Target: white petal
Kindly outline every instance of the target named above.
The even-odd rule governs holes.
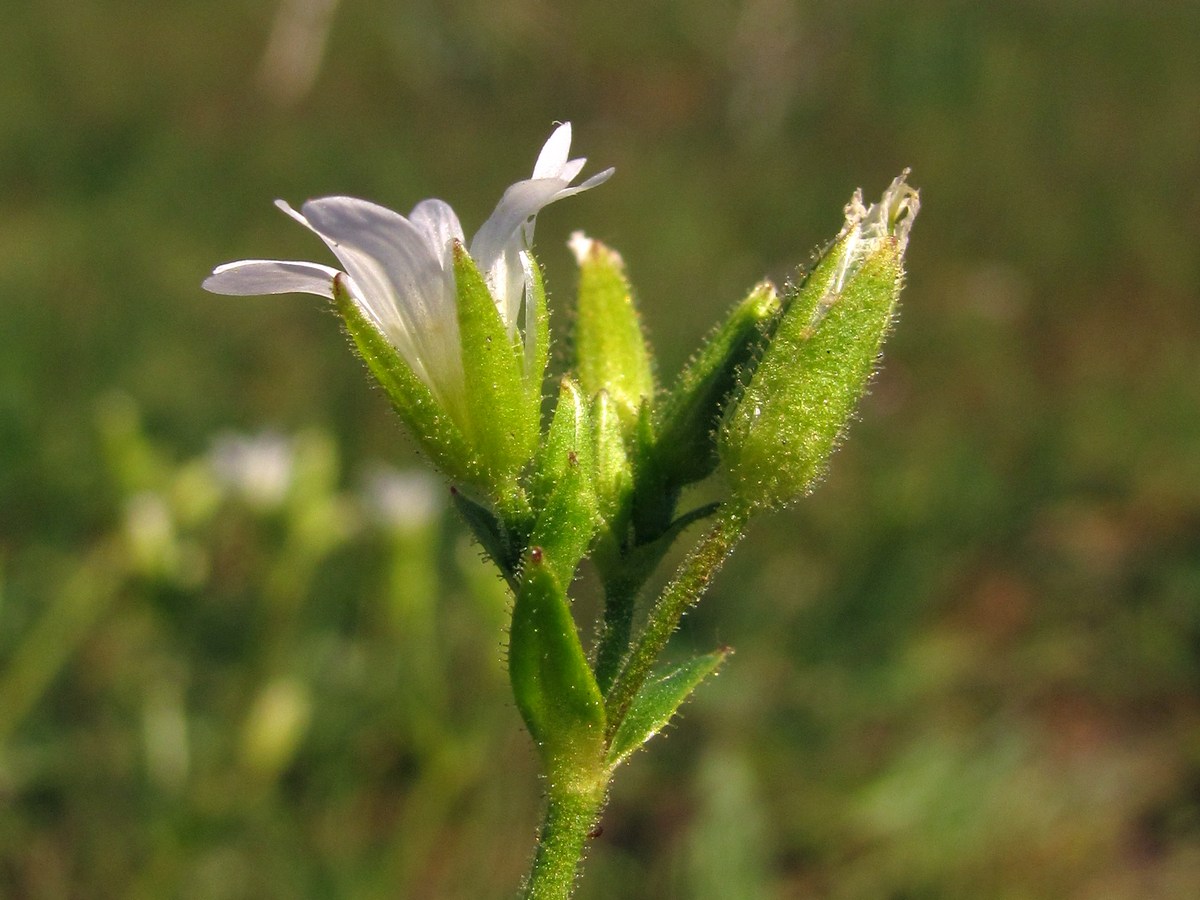
[[[428,199],[417,204],[408,218],[416,228],[423,233],[435,256],[445,269],[451,251],[449,246],[453,239],[465,244],[465,237],[457,215],[447,203],[438,199]]]
[[[533,171],[532,179],[561,177],[562,169],[567,162],[572,138],[571,124],[567,122],[558,126],[546,142],[540,152]]]
[[[314,294],[328,298],[333,298],[333,279],[339,274],[336,269],[315,263],[271,260],[243,260],[218,266],[202,285],[204,289],[214,293],[236,296],[249,296],[297,292]]]
[[[386,325],[396,325],[411,333],[417,330],[424,320],[435,315],[436,304],[440,301],[441,266],[423,233],[401,215],[378,205],[349,197],[329,197],[306,202],[303,207],[305,217],[343,264],[380,321]]]
[[[587,158],[580,158],[567,161],[561,168],[557,176],[566,182],[569,183],[577,177],[587,162]]]
[[[396,212],[366,201],[345,197],[330,197],[306,202],[301,210],[311,225],[336,254],[351,277],[366,308],[400,352],[445,404],[456,404],[461,391],[462,375],[452,272],[444,272],[423,231]]]
[[[288,203],[281,199],[277,199],[273,202],[275,206],[307,229],[315,231],[312,226],[305,217]]]
[[[479,230],[473,239],[470,249],[471,254],[483,270],[490,269],[510,241],[526,221],[537,214],[543,207],[554,201],[566,186],[565,182],[556,178],[543,178],[518,182],[507,189],[491,216]]]
[[[483,270],[494,300],[510,335],[516,338],[522,303],[525,299],[527,290],[531,276],[525,263],[526,254],[521,251],[520,245],[516,242],[509,242],[491,266]],[[526,340],[532,336],[527,331]]]
[[[552,202],[589,190],[607,181],[615,172],[615,168],[611,167],[590,177],[578,186],[568,187],[561,191],[559,195],[554,198]]]
[[[534,372],[535,358],[537,347],[537,311],[534,301],[533,291],[534,277],[533,267],[534,263],[529,253],[521,252],[519,256],[523,276],[525,301],[525,329],[524,333],[525,355],[525,368],[527,377],[538,377],[540,373]]]

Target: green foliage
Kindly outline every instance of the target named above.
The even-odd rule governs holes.
[[[607,758],[609,765],[615,767],[664,728],[699,684],[716,670],[730,653],[727,648],[691,659],[662,676],[648,679],[643,685],[609,743]]]
[[[604,751],[604,703],[584,654],[564,589],[555,575],[551,558],[541,547],[534,547],[528,556],[513,611],[508,650],[510,675],[515,701],[543,759],[553,794],[595,790]]]
[[[1196,881],[1195,720],[1200,439],[1195,296],[1200,257],[1189,228],[1162,227],[1163,216],[1186,219],[1197,150],[1197,9],[1177,1],[1143,7],[980,4],[947,17],[944,3],[563,5],[552,29],[513,4],[340,4],[310,91],[284,103],[259,85],[273,5],[117,3],[11,7],[0,68],[0,174],[6,210],[0,258],[0,679],[24,656],[51,670],[0,748],[0,895],[18,897],[492,897],[518,883],[536,825],[535,761],[508,697],[501,657],[506,590],[448,515],[416,529],[382,524],[354,488],[374,457],[414,463],[381,391],[369,391],[327,312],[300,298],[235,301],[202,296],[195,283],[215,262],[246,253],[312,259],[313,238],[279,223],[267,200],[346,192],[402,209],[426,194],[452,191],[469,232],[554,116],[571,114],[591,156],[619,167],[611,186],[538,225],[538,248],[559,314],[572,293],[573,263],[563,245],[575,217],[620,248],[634,273],[665,386],[728,301],[767,270],[781,279],[838,225],[833,213],[855,184],[877,185],[903,163],[920,171],[927,200],[899,328],[854,432],[812,498],[756,528],[705,605],[689,614],[680,649],[736,642],[738,661],[693,696],[682,724],[631,763],[590,853],[578,900],[727,896],[976,897],[1189,896]],[[341,459],[334,483],[296,513],[214,488],[204,450],[221,430],[267,423],[291,436],[315,427]],[[304,686],[311,714],[278,778],[250,765],[241,737],[272,720],[271,687],[292,675]],[[88,427],[99,398],[115,387],[135,399],[152,463],[104,446]],[[125,534],[128,509],[140,509],[136,575],[93,552]],[[46,640],[42,630],[78,587],[98,606]],[[170,528],[135,494],[166,496]],[[576,610],[595,608],[591,581],[579,580]],[[305,561],[321,533],[333,551]]]

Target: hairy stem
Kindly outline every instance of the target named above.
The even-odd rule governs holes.
[[[522,893],[522,900],[567,900],[572,894],[577,878],[577,871],[582,861],[586,844],[595,826],[604,802],[607,786],[604,782],[589,790],[551,790],[534,860]]]
[[[646,626],[638,638],[623,669],[606,696],[607,737],[611,739],[656,661],[688,608],[697,602],[742,536],[750,511],[737,504],[727,504],[718,511],[710,529],[684,560],[673,579],[666,587],[650,613]]]
[[[623,656],[628,648],[633,623],[635,603],[640,584],[629,578],[618,578],[605,585],[605,602],[602,627],[599,636],[596,655],[595,676],[601,693],[607,692],[618,672]]]

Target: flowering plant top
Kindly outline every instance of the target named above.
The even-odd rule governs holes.
[[[463,227],[451,206],[440,199],[421,200],[407,217],[369,201],[341,195],[306,201],[298,212],[281,199],[275,205],[321,238],[337,257],[345,272],[314,262],[249,259],[219,265],[202,284],[207,291],[237,296],[302,292],[333,298],[335,278],[344,273],[346,289],[365,316],[376,326],[446,409],[456,416],[465,415],[463,363],[457,317],[457,291],[454,273],[454,247],[466,245]],[[615,171],[609,168],[573,186],[587,159],[570,159],[571,124],[558,125],[540,151],[530,178],[512,184],[469,244],[469,254],[483,275],[509,336],[528,343],[537,329],[530,327],[534,304],[529,302],[534,276],[531,250],[536,216],[545,206],[604,183]]]
[[[570,243],[580,270],[566,368],[553,410],[543,422],[543,380],[549,357],[549,315],[541,272],[531,250],[536,216],[546,205],[607,181],[611,168],[576,184],[586,160],[569,158],[571,128],[558,126],[538,154],[531,178],[512,184],[469,244],[454,210],[440,199],[423,200],[407,217],[364,200],[334,196],[279,207],[326,242],[345,271],[319,263],[253,259],[220,265],[203,284],[211,292],[238,295],[304,291],[332,299],[355,348],[431,461],[451,480],[453,504],[514,592],[506,655],[515,705],[538,749],[546,779],[547,813],[523,896],[528,900],[566,900],[588,840],[594,836],[615,769],[667,725],[691,693],[731,652],[726,646],[657,672],[658,660],[686,611],[698,601],[754,516],[793,503],[816,486],[875,370],[903,286],[905,250],[920,198],[902,173],[870,207],[857,191],[845,209],[844,225],[826,249],[782,289],[762,281],[714,328],[673,382],[661,383],[621,254],[578,231]],[[593,641],[585,647],[570,597],[576,571],[587,558],[605,597]],[[655,570],[689,528],[707,519],[706,529],[657,596],[643,596]],[[716,476],[721,500],[680,512],[688,487]]]

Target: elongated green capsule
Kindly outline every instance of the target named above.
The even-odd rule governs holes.
[[[876,366],[881,345],[892,320],[903,279],[903,261],[909,231],[919,207],[918,193],[905,182],[907,171],[892,182],[880,201],[865,209],[858,191],[846,209],[846,224],[836,240],[795,293],[745,391],[726,416],[719,442],[722,463],[736,499],[754,508],[779,508],[809,491],[846,426]]]

